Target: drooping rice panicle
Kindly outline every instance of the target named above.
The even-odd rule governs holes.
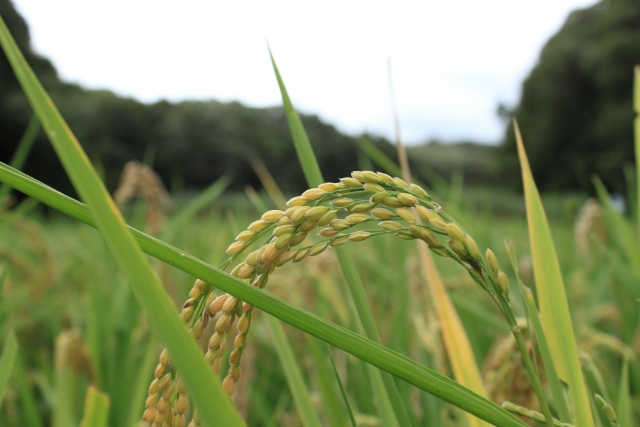
[[[355,171],[351,177],[342,178],[339,183],[325,183],[289,200],[287,211],[272,210],[265,213],[241,232],[226,250],[232,256],[219,267],[223,270],[242,258],[231,270],[231,274],[253,286],[264,288],[272,271],[290,261],[299,262],[310,256],[318,255],[330,247],[365,241],[374,236],[391,234],[402,240],[422,239],[436,255],[451,258],[463,266],[477,283],[487,291],[505,314],[512,315],[508,307],[509,285],[506,274],[500,270],[495,256],[489,248],[483,256],[473,238],[420,187],[382,173]],[[229,358],[229,369],[223,381],[223,387],[230,396],[241,375],[240,365],[252,319],[253,307],[229,294],[217,295],[211,286],[198,279],[191,290],[180,316],[189,327],[195,339],[200,339],[209,321],[217,317],[213,334],[209,338],[205,358],[216,374],[220,372],[221,359],[226,352],[227,338],[237,319],[236,332]],[[151,387],[143,420],[160,425],[171,416],[174,426],[185,422],[188,402],[185,390],[172,397],[163,393],[159,396],[153,385],[162,379],[157,376]],[[379,226],[375,229],[351,230],[362,224]],[[318,242],[308,242],[308,236],[317,230]],[[198,426],[195,410],[188,426]],[[259,244],[257,248],[240,258],[253,244]],[[166,399],[168,404],[158,407],[158,402]],[[175,380],[176,373],[169,374],[169,380]]]

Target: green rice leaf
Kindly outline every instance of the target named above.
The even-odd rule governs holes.
[[[22,169],[33,146],[40,129],[40,124],[35,114],[31,119],[25,131],[9,164],[13,167],[20,170]],[[6,185],[0,185],[0,207],[3,206],[3,201],[10,193],[10,187]]]
[[[80,427],[107,427],[109,412],[110,401],[108,395],[105,394],[99,391],[94,387],[90,386],[87,393],[84,410],[84,415]]]
[[[347,409],[352,427],[357,427],[354,415],[352,410],[341,379],[336,367],[335,362],[331,353],[330,348],[329,349],[329,355],[339,388],[344,402]]]
[[[285,112],[298,156],[309,187],[316,187],[324,182],[317,160],[299,116],[293,106],[274,59],[271,55],[272,64],[280,88]],[[411,422],[392,378],[380,374],[377,370],[369,369],[372,382],[372,388],[377,400],[377,407],[381,418],[385,426],[390,427],[410,426]],[[371,339],[379,343],[380,339],[374,319],[368,304],[368,300],[354,262],[345,246],[336,247],[336,251],[342,271],[356,306],[361,323],[367,336]]]
[[[558,410],[560,421],[568,423],[572,422],[571,414],[566,400],[564,391],[552,359],[548,344],[531,289],[525,286],[521,279],[517,260],[517,256],[513,244],[507,244],[507,248],[512,266],[514,270],[528,316],[536,338],[549,384]]]
[[[306,335],[306,341],[313,355],[318,376],[318,383],[322,397],[322,406],[325,414],[329,420],[329,424],[333,427],[344,427],[343,410],[339,402],[333,381],[331,379],[332,376],[326,366],[325,361],[325,356],[318,346],[316,338]]]
[[[264,291],[251,286],[236,278],[227,274],[179,249],[139,231],[129,227],[130,231],[140,245],[141,249],[148,254],[243,300],[263,311],[278,318],[403,380],[499,427],[527,427],[524,423],[500,407],[463,387],[454,381],[439,374],[394,351],[288,303]],[[55,209],[95,227],[96,223],[85,205],[0,162],[0,181],[5,182],[17,190],[37,199]]]
[[[593,417],[582,372],[571,318],[562,276],[552,236],[541,200],[531,171],[517,123],[514,122],[523,182],[536,287],[538,295],[543,330],[548,341],[551,355],[559,377],[568,384],[575,415],[575,424],[581,427],[594,427]]]
[[[18,354],[16,358],[15,367],[15,378],[17,385],[20,398],[21,415],[23,420],[28,427],[42,427],[43,425],[33,391],[29,384],[25,367],[20,354]]]
[[[274,346],[279,358],[292,395],[304,427],[320,427],[321,425],[316,412],[311,402],[310,396],[305,384],[292,349],[286,336],[284,329],[277,319],[271,316],[267,316],[267,321],[271,335],[274,340]]]
[[[630,224],[626,222],[623,216],[615,210],[605,186],[599,178],[595,177],[593,181],[598,195],[604,209],[609,228],[614,234],[624,255],[628,264],[633,270],[636,276],[640,279],[640,264],[636,261],[640,259],[640,247]]]
[[[270,51],[271,59],[282,97],[286,116],[293,139],[294,145],[307,182],[310,187],[316,187],[324,182],[318,163],[303,125],[299,116],[293,107],[285,86],[272,55]]]
[[[632,404],[630,395],[629,378],[629,358],[625,356],[622,367],[621,376],[619,383],[618,399],[616,407],[616,412],[620,426],[634,426],[633,417]]]
[[[202,355],[197,345],[182,323],[170,298],[147,262],[138,245],[125,225],[124,220],[80,145],[22,55],[2,19],[0,19],[0,43],[27,97],[80,197],[86,202],[97,227],[148,317],[152,326],[167,345],[173,362],[180,372],[192,399],[205,425],[243,426],[244,423]]]

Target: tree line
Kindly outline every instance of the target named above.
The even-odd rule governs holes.
[[[286,192],[298,192],[306,186],[295,152],[282,108],[249,108],[236,102],[198,101],[144,103],[106,91],[89,90],[60,80],[51,62],[32,51],[27,24],[8,0],[0,0],[0,13],[28,61],[111,189],[116,187],[123,164],[132,159],[149,161],[168,187],[203,188],[227,171],[234,173],[236,188],[249,184],[260,187],[251,165],[252,159],[261,159]],[[551,38],[540,54],[539,61],[523,84],[520,104],[511,110],[502,107],[502,114],[517,117],[524,135],[534,174],[542,190],[590,190],[590,174],[597,173],[614,188],[621,189],[624,185],[622,166],[633,162],[632,68],[640,59],[640,4],[632,0],[609,0],[571,14],[559,32]],[[519,181],[511,178],[519,173],[512,129],[508,125],[503,142],[496,148],[471,144],[430,144],[412,149],[416,171],[429,170],[423,177],[428,182],[435,172],[447,180],[455,172],[463,172],[471,184],[517,186]],[[342,133],[316,116],[301,115],[326,179],[334,180],[356,168],[362,156],[354,137]],[[33,114],[4,54],[0,54],[0,161],[8,162]],[[74,193],[49,143],[41,133],[24,171],[67,193]],[[370,137],[379,149],[395,158],[393,145],[383,138]]]

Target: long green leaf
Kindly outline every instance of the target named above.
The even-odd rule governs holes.
[[[634,272],[637,277],[640,278],[640,263],[636,262],[640,259],[640,247],[630,224],[626,222],[623,216],[615,210],[612,204],[611,199],[602,181],[596,176],[593,181],[598,195],[604,209],[608,223],[609,228],[618,240],[620,248],[623,252],[627,262]]]
[[[91,386],[88,390],[85,402],[84,413],[80,427],[107,427],[109,412],[110,401],[107,395],[97,390],[95,387]]]
[[[12,330],[7,337],[3,349],[2,354],[0,357],[0,408],[2,404],[10,376],[13,372],[15,362],[17,357],[18,345]]]
[[[514,123],[522,174],[535,279],[543,327],[559,377],[568,384],[572,403],[574,406],[575,424],[581,427],[594,427],[593,417],[578,356],[578,352],[563,280],[552,236],[541,200],[531,171],[517,123]]]
[[[42,427],[43,425],[32,388],[30,386],[24,364],[21,356],[18,354],[15,364],[15,378],[18,388],[20,399],[20,403],[22,418],[28,427]]]
[[[632,405],[629,386],[629,359],[626,355],[624,358],[619,385],[618,398],[616,408],[616,412],[620,426],[633,426],[633,416]]]
[[[329,347],[329,354],[332,365],[338,385],[349,416],[352,427],[356,427],[356,423],[354,415],[341,379],[334,360]]]
[[[182,323],[170,298],[164,290],[126,226],[123,219],[80,145],[22,55],[2,19],[0,19],[0,43],[21,85],[73,184],[81,198],[86,201],[97,227],[119,265],[154,328],[167,345],[173,362],[180,372],[192,399],[205,425],[210,426],[217,425],[240,426],[245,424],[204,359],[197,345]]]
[[[318,374],[318,383],[322,397],[322,407],[331,427],[344,427],[343,411],[338,399],[334,383],[331,378],[333,377],[329,372],[325,364],[325,355],[320,349],[317,343],[317,339],[309,335],[306,335],[308,345],[311,350],[315,362],[315,366]]]
[[[144,252],[193,276],[197,277],[278,318],[397,377],[500,427],[515,426],[526,427],[524,423],[500,407],[468,390],[457,383],[381,345],[294,306],[264,291],[251,286],[236,278],[221,271],[181,250],[137,230],[129,228]],[[0,162],[0,181],[5,182],[17,190],[37,199],[55,209],[94,227],[96,223],[85,205]]]
[[[40,128],[40,124],[35,114],[31,119],[25,131],[9,164],[13,167],[20,170],[22,169],[34,144]],[[10,194],[10,187],[5,185],[0,185],[0,208],[3,204],[3,200]]]
[[[286,335],[282,326],[276,318],[268,316],[267,320],[270,332],[274,341],[274,346],[279,358],[295,403],[304,427],[320,427],[320,422],[317,414],[311,402],[310,396],[305,384],[292,349],[287,339]]]
[[[311,188],[319,186],[324,180],[306,132],[298,115],[292,104],[285,86],[274,59],[271,54],[272,64],[281,93],[285,112],[296,151],[308,185]],[[410,426],[411,424],[394,382],[392,378],[383,375],[369,367],[373,391],[376,397],[378,410],[383,423],[387,427],[400,427],[400,425]],[[346,246],[335,247],[340,266],[356,306],[361,323],[367,336],[374,341],[380,343],[380,339],[375,322],[369,306],[368,301],[354,262]]]
[[[379,165],[386,171],[393,176],[397,176],[398,177],[402,176],[402,172],[399,166],[392,160],[383,152],[378,148],[366,137],[362,136],[355,141],[361,149],[368,155]]]
[[[549,384],[558,410],[560,421],[568,423],[572,422],[570,411],[566,401],[565,394],[552,359],[548,343],[542,325],[531,289],[525,286],[521,279],[517,260],[517,256],[513,244],[508,244],[507,248],[512,266],[514,270],[524,303],[527,312],[538,344],[538,348],[541,356]]]

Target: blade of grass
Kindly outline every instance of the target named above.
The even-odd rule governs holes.
[[[599,178],[595,177],[593,180],[596,190],[605,212],[609,227],[615,234],[619,242],[620,246],[629,265],[633,270],[636,276],[640,278],[640,264],[636,261],[640,259],[640,247],[631,226],[627,223],[622,215],[616,211],[612,204],[611,200],[605,186]]]
[[[356,423],[354,415],[343,385],[342,381],[338,372],[335,362],[331,353],[331,349],[328,348],[329,355],[338,385],[349,416],[352,427],[356,427]]]
[[[533,260],[535,281],[539,300],[543,329],[547,338],[553,361],[559,375],[568,385],[575,416],[575,424],[581,427],[594,427],[593,417],[579,360],[576,342],[562,276],[553,240],[544,209],[535,183],[530,168],[518,126],[514,120],[514,125],[522,173],[532,256]]]
[[[633,421],[632,406],[630,395],[629,382],[629,357],[625,356],[624,359],[621,372],[621,377],[619,383],[618,402],[617,400],[616,412],[620,426],[630,426],[634,425]]]
[[[458,314],[447,292],[428,247],[422,240],[417,242],[420,257],[423,275],[427,282],[442,332],[442,336],[455,379],[464,386],[486,398],[488,395],[480,374],[469,339]],[[391,60],[388,65],[389,88],[390,92],[396,137],[396,144],[403,178],[407,183],[411,183],[412,179],[406,151],[402,142],[398,114],[395,100],[391,70]],[[467,413],[469,425],[473,427],[485,427],[487,423]]]
[[[40,124],[35,114],[30,120],[13,156],[9,163],[11,166],[19,170],[22,169],[31,150],[34,144],[40,128]],[[3,207],[3,200],[9,195],[11,188],[6,185],[0,185],[0,207]]]
[[[22,418],[28,427],[42,427],[43,425],[33,392],[29,384],[24,364],[19,352],[16,358],[15,367],[15,378],[19,393]]]
[[[320,427],[321,425],[316,412],[312,405],[310,397],[294,355],[283,328],[278,319],[271,316],[267,316],[267,322],[271,336],[274,340],[274,347],[278,355],[296,406],[304,427]]]
[[[10,331],[4,343],[2,354],[0,357],[0,407],[1,407],[9,380],[10,377],[13,372],[15,362],[17,357],[18,345],[13,331]]]
[[[324,412],[332,427],[344,427],[343,412],[342,408],[339,402],[338,397],[330,374],[325,364],[325,356],[321,351],[317,343],[317,339],[306,334],[306,341],[313,355],[318,375],[318,382],[322,398],[322,405]]]
[[[82,373],[75,369],[70,362],[68,355],[69,341],[69,331],[58,334],[55,340],[54,361],[54,399],[51,418],[53,427],[78,427],[80,416],[78,402],[85,392]]]
[[[270,197],[276,205],[281,207],[286,206],[286,202],[287,200],[264,164],[260,159],[254,159],[251,163],[253,168]]]
[[[564,391],[553,362],[545,334],[542,325],[531,289],[525,286],[521,279],[514,245],[510,242],[506,246],[524,302],[538,345],[538,349],[542,358],[543,363],[547,377],[558,412],[560,421],[568,423],[572,422],[571,414],[566,400]]]
[[[304,173],[307,183],[310,188],[316,187],[324,182],[318,163],[305,130],[299,116],[293,106],[274,59],[270,52],[271,60],[281,93],[285,112],[298,157]],[[372,387],[377,401],[379,413],[385,426],[392,427],[408,426],[412,425],[392,378],[382,375],[378,371],[371,369],[370,375],[373,382]],[[380,339],[376,325],[368,303],[367,297],[363,287],[354,262],[345,246],[335,247],[340,266],[355,304],[363,327],[367,337],[379,343]]]
[[[87,393],[84,410],[84,415],[80,427],[107,427],[110,403],[108,395],[105,394],[99,391],[94,387],[90,386]]]
[[[526,425],[503,409],[463,387],[457,383],[425,367],[402,355],[357,334],[292,305],[264,291],[251,286],[236,278],[223,272],[177,248],[130,227],[129,228],[144,252],[195,277],[197,277],[279,319],[359,358],[419,388],[461,408],[500,427],[517,426],[525,427]],[[85,205],[0,162],[0,181],[7,183],[17,190],[37,199],[51,207],[94,227],[96,223]]]
[[[356,141],[360,148],[372,159],[387,172],[393,176],[402,176],[402,172],[395,162],[388,157],[367,138],[361,135]]]
[[[326,372],[320,352],[313,337],[307,335],[307,340],[314,356],[318,372],[320,386],[326,413],[332,426],[343,426],[342,418],[333,387]],[[259,161],[254,167],[263,185],[267,190],[272,200],[279,209],[286,210],[286,201],[279,187],[266,167]],[[263,212],[267,209],[265,205],[260,206],[262,201],[251,197],[248,193],[254,207],[257,207],[259,212]]]
[[[401,168],[397,165],[395,161],[390,158],[370,141],[367,137],[362,136],[355,140],[359,147],[376,163],[388,174],[399,177],[403,175]],[[425,184],[414,177],[412,177],[414,183],[423,187],[428,188]]]
[[[80,196],[88,205],[97,227],[145,311],[153,327],[167,345],[173,362],[180,372],[192,399],[205,425],[210,426],[222,424],[232,426],[241,426],[245,424],[204,359],[197,345],[180,319],[170,298],[163,288],[126,226],[123,219],[80,145],[22,55],[2,19],[0,17],[0,43],[31,105],[43,126],[76,190]]]

